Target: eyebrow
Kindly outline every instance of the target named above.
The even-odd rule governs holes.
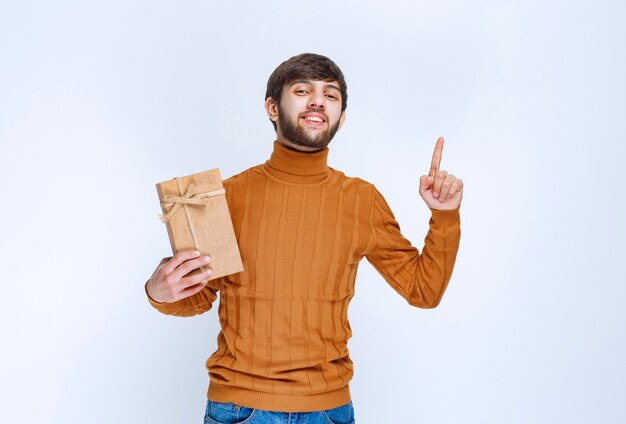
[[[296,84],[301,83],[309,85],[313,85],[312,84],[311,80],[307,80],[301,79],[300,80],[296,80],[290,83],[289,88]],[[329,88],[334,89],[340,92],[341,94],[341,92],[340,88],[336,85],[329,83],[328,83],[324,85],[324,88]]]

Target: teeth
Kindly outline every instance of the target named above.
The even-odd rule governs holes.
[[[309,121],[318,122],[323,122],[323,120],[318,117],[311,116],[309,117],[304,118]]]

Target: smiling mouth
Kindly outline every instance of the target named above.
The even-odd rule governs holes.
[[[326,123],[325,119],[319,116],[313,115],[306,115],[301,117],[302,120],[307,124],[311,126],[317,127],[322,126]]]

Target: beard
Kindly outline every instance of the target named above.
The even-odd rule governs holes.
[[[325,131],[309,131],[299,125],[299,117],[295,124],[292,117],[286,112],[282,108],[279,103],[278,110],[280,129],[284,137],[291,142],[296,145],[312,148],[322,149],[328,145],[338,130],[340,122],[339,120],[333,125],[328,127]],[[321,111],[317,109],[310,109],[303,113],[309,113],[313,112],[325,114]]]

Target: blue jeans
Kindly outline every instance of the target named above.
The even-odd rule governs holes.
[[[230,403],[221,403],[208,400],[204,420],[204,424],[355,424],[354,413],[352,402],[336,408],[322,411],[298,413],[292,413],[274,412],[240,406]]]

